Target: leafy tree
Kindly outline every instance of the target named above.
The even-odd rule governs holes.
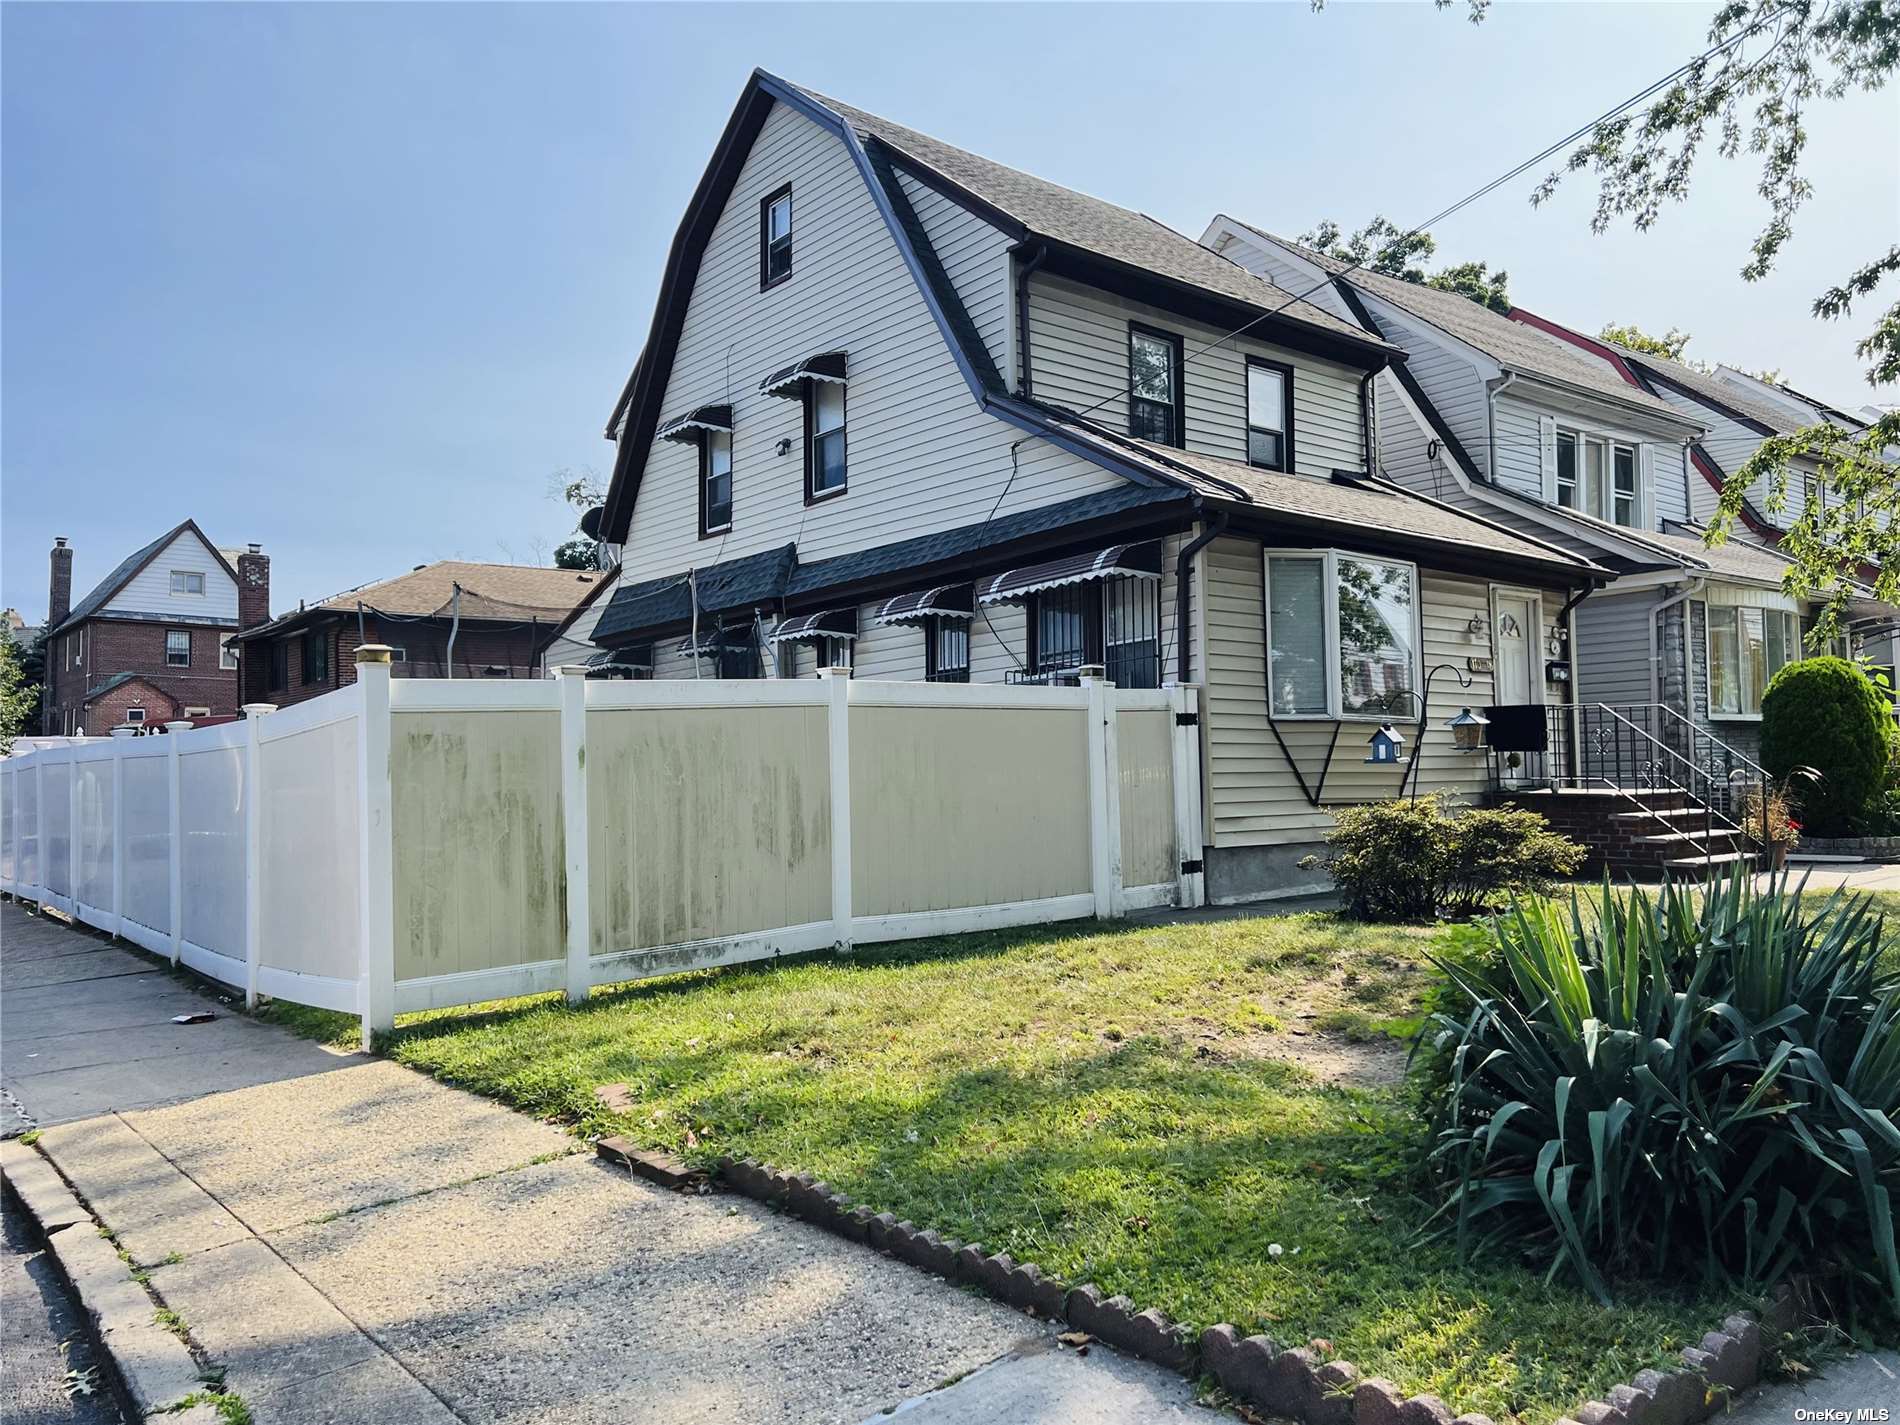
[[[597,568],[597,542],[578,535],[562,543],[554,550],[554,567],[562,569],[583,570]]]
[[[1594,231],[1627,217],[1640,232],[1657,222],[1665,205],[1685,201],[1697,161],[1709,147],[1726,159],[1747,153],[1761,161],[1758,190],[1768,205],[1767,217],[1740,272],[1750,282],[1770,272],[1813,188],[1802,167],[1808,140],[1804,117],[1814,104],[1880,89],[1900,66],[1900,7],[1889,0],[1724,0],[1713,16],[1710,49],[1689,62],[1644,108],[1627,110],[1602,122],[1537,189],[1532,202],[1542,203],[1569,174],[1590,170],[1599,184]],[[1824,423],[1764,440],[1753,455],[1729,475],[1708,537],[1711,544],[1726,539],[1756,481],[1765,482],[1770,515],[1787,508],[1796,460],[1812,462],[1838,500],[1806,502],[1779,547],[1793,561],[1783,583],[1796,596],[1825,591],[1829,599],[1811,641],[1836,636],[1851,590],[1847,583],[1871,570],[1875,594],[1885,602],[1900,602],[1900,473],[1889,453],[1900,448],[1900,411],[1890,409],[1857,432]],[[1813,301],[1815,315],[1840,320],[1900,273],[1900,243],[1877,253]],[[1900,300],[1881,312],[1856,347],[1875,386],[1900,381]]]
[[[27,680],[20,651],[10,638],[0,637],[0,756],[10,752],[15,738],[27,732],[37,718],[40,689],[37,684]]]
[[[1633,324],[1623,325],[1611,323],[1605,325],[1598,333],[1599,338],[1631,350],[1642,352],[1676,361],[1684,361],[1683,352],[1692,335],[1673,326],[1661,336],[1653,336]],[[1690,360],[1687,364],[1700,368],[1700,364]]]
[[[579,531],[579,517],[605,501],[605,487],[599,475],[589,467],[578,473],[565,468],[552,473],[548,496],[579,511],[573,536],[558,546],[554,553],[554,567],[568,569],[590,569],[598,567],[599,543]]]
[[[1388,276],[1464,296],[1503,314],[1512,306],[1507,293],[1508,274],[1504,271],[1490,272],[1486,262],[1469,262],[1446,267],[1430,274],[1420,264],[1434,255],[1437,244],[1428,232],[1406,232],[1382,215],[1377,215],[1365,226],[1346,237],[1339,224],[1327,218],[1299,238],[1300,243],[1333,258]]]
[[[1778,780],[1786,782],[1796,769],[1809,767],[1820,774],[1820,781],[1790,784],[1790,794],[1800,803],[1803,828],[1822,836],[1854,835],[1882,792],[1896,737],[1891,703],[1858,664],[1836,657],[1817,657],[1788,664],[1778,671],[1763,694],[1760,753],[1763,766]]]

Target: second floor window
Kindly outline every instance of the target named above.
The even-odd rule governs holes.
[[[843,492],[846,487],[846,407],[844,386],[833,382],[808,380],[805,408],[807,430],[806,497],[811,500]]]
[[[1561,507],[1574,509],[1578,507],[1577,437],[1569,432],[1558,432],[1556,439],[1556,503]]]
[[[302,681],[307,685],[324,683],[328,677],[328,642],[325,636],[313,632],[304,637],[302,651]]]
[[[167,667],[189,667],[191,659],[191,634],[185,630],[168,630],[165,637],[165,650]]]
[[[722,532],[730,528],[732,517],[731,433],[723,431],[710,431],[705,433],[700,443],[701,519],[701,534],[708,535]]]
[[[1636,452],[1632,447],[1618,445],[1612,449],[1612,518],[1617,525],[1633,527],[1639,523],[1639,508]]]
[[[1291,368],[1250,357],[1247,366],[1247,461],[1254,466],[1281,471],[1291,470]]]
[[[1182,343],[1179,336],[1131,324],[1129,366],[1130,412],[1130,435],[1164,445],[1182,446],[1183,412],[1181,388]]]
[[[760,285],[762,290],[788,278],[792,270],[792,190],[788,184],[762,200],[760,211]]]
[[[196,571],[175,571],[170,572],[170,592],[175,595],[194,595],[201,596],[205,593],[204,573]]]

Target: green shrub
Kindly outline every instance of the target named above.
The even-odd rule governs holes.
[[[1434,794],[1412,802],[1401,799],[1339,809],[1327,838],[1327,854],[1312,860],[1328,869],[1341,893],[1346,914],[1369,920],[1417,920],[1440,912],[1467,914],[1509,893],[1542,893],[1554,879],[1573,873],[1588,855],[1583,847],[1551,831],[1546,821],[1533,811],[1500,808],[1448,811],[1440,795]]]
[[[1803,830],[1822,836],[1850,835],[1862,828],[1883,788],[1896,734],[1891,706],[1857,664],[1837,657],[1819,657],[1785,665],[1770,682],[1762,698],[1761,761],[1769,774],[1782,781],[1797,767],[1812,767],[1822,779],[1788,784]]]
[[[1644,1273],[1764,1287],[1795,1271],[1832,1271],[1900,1306],[1892,1201],[1900,1177],[1900,976],[1880,965],[1883,925],[1870,898],[1837,892],[1818,908],[1782,881],[1760,892],[1746,871],[1702,889],[1672,884],[1622,899],[1605,884],[1600,904],[1525,902],[1492,923],[1501,957],[1493,966],[1466,954],[1440,962],[1461,1003],[1441,1005],[1422,1033],[1433,1051],[1450,1054],[1450,1073],[1437,1098],[1432,1168],[1450,1193],[1443,1209],[1465,1249],[1481,1241],[1511,1242],[1568,1269],[1605,1302],[1616,1277]]]

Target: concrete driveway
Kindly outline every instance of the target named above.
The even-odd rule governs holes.
[[[1185,1380],[1096,1348],[1084,1359],[1051,1348],[1053,1328],[737,1196],[680,1197],[604,1164],[564,1132],[379,1059],[333,1053],[221,1007],[136,956],[11,904],[0,908],[0,982],[6,989],[0,1076],[25,1115],[46,1126],[37,1144],[119,1241],[259,1421],[548,1422],[859,1422],[901,1405],[921,1418],[971,1422],[1206,1420]],[[221,1016],[210,1024],[171,1026],[171,1015],[211,1007]]]

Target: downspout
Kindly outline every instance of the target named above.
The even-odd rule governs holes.
[[[1487,382],[1487,468],[1483,476],[1487,483],[1497,485],[1496,401],[1498,396],[1517,382],[1517,373],[1506,373],[1494,384]]]
[[[1362,442],[1366,472],[1369,477],[1376,477],[1379,473],[1373,442],[1373,418],[1370,394],[1370,386],[1379,374],[1379,369],[1366,371],[1360,382],[1359,397],[1361,408]]]
[[[460,584],[452,584],[453,591],[452,600],[452,621],[447,643],[447,676],[452,679],[455,675],[454,653],[459,629],[459,606],[462,590]]]
[[[1018,265],[1016,292],[1020,377],[1018,393],[1021,399],[1028,400],[1033,398],[1033,377],[1030,342],[1030,307],[1029,278],[1043,265],[1047,255],[1046,245],[1038,244],[1032,256]]]
[[[1176,579],[1176,613],[1177,681],[1184,686],[1191,681],[1191,650],[1188,634],[1191,606],[1189,581],[1193,557],[1227,529],[1229,517],[1225,511],[1215,511],[1207,520],[1203,532],[1181,548],[1177,556]],[[1194,503],[1194,511],[1197,516],[1205,515],[1204,502],[1197,498]]]
[[[1689,580],[1682,591],[1662,601],[1652,610],[1649,622],[1648,639],[1653,703],[1662,704],[1661,671],[1659,659],[1660,619],[1663,613],[1703,592],[1706,586],[1706,578],[1697,577]],[[1692,680],[1688,667],[1688,632],[1685,626],[1685,692]],[[1685,715],[1690,712],[1686,706]]]

